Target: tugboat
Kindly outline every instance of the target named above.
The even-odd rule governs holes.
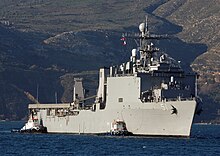
[[[34,112],[32,112],[27,123],[21,128],[20,132],[23,133],[47,133],[47,128],[43,126],[43,124],[42,120],[39,121],[36,113]]]
[[[28,133],[47,133],[47,128],[43,126],[43,123],[41,119],[39,122],[37,115],[37,113],[35,112],[31,112],[31,115],[30,115],[28,120],[26,124],[20,129],[13,129],[12,132]]]
[[[117,136],[131,136],[132,134],[131,132],[127,132],[129,131],[127,130],[125,122],[122,120],[116,119],[118,120],[114,120],[111,124],[111,126],[110,135]]]

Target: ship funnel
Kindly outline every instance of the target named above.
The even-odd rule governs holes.
[[[74,78],[74,89],[73,100],[74,102],[79,101],[83,99],[84,99],[84,91],[82,83],[82,78]]]

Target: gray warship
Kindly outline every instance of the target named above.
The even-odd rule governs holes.
[[[197,73],[187,73],[180,67],[179,63],[160,50],[153,44],[153,40],[165,38],[168,36],[150,34],[147,20],[139,25],[140,34],[133,36],[138,38],[139,42],[137,48],[132,50],[130,60],[117,66],[112,66],[108,68],[101,68],[99,72],[99,84],[97,94],[93,103],[89,105],[85,105],[85,100],[89,99],[84,96],[84,90],[81,78],[75,78],[74,90],[72,103],[52,104],[29,104],[30,117],[28,123],[22,128],[25,130],[34,126],[37,127],[41,126],[47,129],[47,133],[65,133],[88,134],[133,135],[162,136],[190,137],[191,128],[197,106]],[[124,37],[133,37],[130,35],[124,35]]]

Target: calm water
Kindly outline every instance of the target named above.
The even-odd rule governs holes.
[[[191,138],[160,138],[138,137],[108,137],[85,135],[78,135],[56,134],[22,134],[12,133],[9,131],[13,128],[18,128],[23,126],[24,122],[0,122],[0,155],[59,155],[220,155],[220,125],[193,125]]]

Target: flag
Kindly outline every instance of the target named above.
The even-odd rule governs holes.
[[[128,43],[126,43],[126,38],[123,36],[120,40],[122,41],[122,45],[124,46]]]

